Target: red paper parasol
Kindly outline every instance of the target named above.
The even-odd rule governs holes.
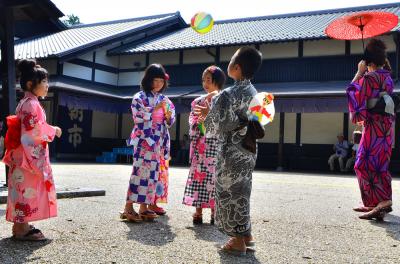
[[[360,12],[354,14],[342,17],[335,20],[331,23],[328,26],[325,30],[325,33],[330,37],[335,39],[346,40],[352,40],[368,38],[379,35],[389,31],[395,27],[398,23],[398,16],[392,13],[388,12]]]

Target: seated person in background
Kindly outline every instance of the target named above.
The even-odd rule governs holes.
[[[343,133],[339,133],[337,136],[338,141],[334,146],[333,148],[335,152],[336,153],[332,154],[328,160],[328,162],[331,171],[335,171],[334,170],[335,159],[339,161],[340,170],[341,172],[345,172],[344,160],[347,156],[347,152],[349,147],[348,143],[344,138]]]
[[[360,139],[361,141],[362,132],[360,131],[354,131],[353,134],[353,140],[354,144],[352,148],[352,153],[351,157],[347,160],[346,165],[346,171],[353,171],[353,166],[354,168],[357,152],[359,147]]]
[[[188,164],[189,157],[189,153],[190,145],[189,136],[186,134],[184,134],[179,146],[180,147],[177,154],[177,162],[180,164]]]

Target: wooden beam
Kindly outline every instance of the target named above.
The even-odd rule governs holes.
[[[96,63],[96,51],[94,51],[92,57],[92,68],[91,79],[94,83],[95,79]]]
[[[20,7],[29,6],[34,4],[34,1],[30,0],[3,0],[1,1],[0,2],[0,8],[11,8]]]

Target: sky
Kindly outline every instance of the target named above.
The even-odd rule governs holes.
[[[222,20],[247,17],[263,16],[270,15],[292,13],[328,9],[332,9],[348,7],[381,4],[399,2],[391,0],[203,0],[199,1],[191,0],[116,0],[109,1],[103,0],[51,0],[65,15],[72,14],[77,15],[84,24],[92,23],[154,15],[169,13],[173,13],[179,11],[184,20],[189,24],[191,16],[200,11],[210,13],[215,20]]]

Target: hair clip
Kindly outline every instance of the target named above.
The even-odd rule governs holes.
[[[170,77],[166,72],[164,76],[165,80],[167,80],[167,82],[170,78]]]
[[[213,74],[217,69],[219,67],[215,66],[209,66],[208,68],[208,72],[209,71]]]

